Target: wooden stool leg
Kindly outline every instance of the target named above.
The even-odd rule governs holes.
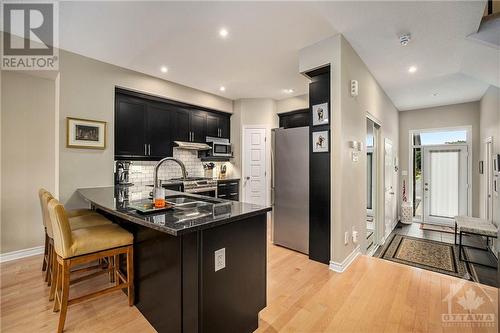
[[[59,262],[58,258],[54,258],[55,261],[56,271],[55,293],[54,298],[55,298],[53,310],[54,312],[58,312],[60,310],[61,290],[60,285],[61,287],[61,265]]]
[[[53,284],[52,263],[54,260],[55,252],[53,244],[49,244],[50,257],[49,258],[47,269],[48,276],[47,281],[48,286],[50,286]]]
[[[47,268],[48,264],[47,260],[48,252],[48,236],[45,230],[45,236],[44,253],[42,267],[42,271],[45,271]]]
[[[60,309],[58,328],[57,332],[62,333],[64,328],[67,311],[69,294],[70,280],[70,260],[63,260],[62,267],[61,266],[62,271],[61,288],[62,286],[61,305],[61,311]]]
[[[50,265],[52,254],[52,252],[51,247],[49,242],[47,252],[48,250],[47,256],[48,260],[47,258],[48,265]],[[45,282],[49,283],[49,272],[48,266],[45,271]]]
[[[133,306],[135,302],[134,285],[134,273],[133,252],[133,246],[129,246],[127,249],[127,259],[126,257],[127,265],[127,289],[129,304],[129,306]]]
[[[118,275],[118,272],[120,268],[119,261],[119,255],[115,255],[113,259],[114,265],[114,281],[116,286],[120,283],[120,279]]]
[[[110,283],[116,282],[115,281],[114,262],[114,258],[113,256],[109,256],[108,259],[108,265],[109,279]]]
[[[58,267],[59,267],[57,259],[57,253],[56,255],[54,251],[51,263],[52,268],[51,266],[52,281],[49,296],[49,301],[55,300],[54,299],[54,297],[57,285]]]

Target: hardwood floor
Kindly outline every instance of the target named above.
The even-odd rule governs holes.
[[[497,332],[497,289],[455,278],[371,257],[361,256],[342,274],[330,271],[327,266],[308,260],[307,256],[270,244],[268,252],[268,305],[260,314],[258,333],[288,332]],[[42,256],[35,257],[0,264],[1,292],[1,332],[52,332],[57,328],[58,314],[52,312],[53,303],[48,301],[49,288],[44,284],[41,269]],[[64,332],[156,332],[136,308],[128,306],[126,295],[118,291],[107,296],[70,307]],[[492,313],[494,317],[494,327],[462,327],[458,326],[444,327],[441,316],[448,313],[448,303],[443,301],[450,291],[450,287],[455,284],[459,287],[451,305],[453,313],[466,313],[458,301],[462,297],[461,303],[474,307],[474,302],[465,303],[464,300],[474,300],[479,296],[483,302],[473,313]],[[75,294],[87,292],[89,283],[92,288],[108,284],[105,275],[72,287]]]

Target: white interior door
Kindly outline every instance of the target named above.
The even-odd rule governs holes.
[[[395,201],[394,178],[395,167],[394,163],[394,159],[393,144],[391,140],[385,137],[384,148],[384,199],[385,203],[384,207],[385,223],[385,237],[391,232],[391,226],[395,219],[394,210]]]
[[[243,149],[243,201],[246,202],[261,205],[267,205],[266,164],[266,128],[244,128]]]
[[[493,221],[493,160],[492,156],[493,152],[493,142],[488,140],[485,144],[485,156],[483,164],[484,186],[484,196],[485,200],[484,205],[484,214],[483,218],[489,221]]]
[[[467,146],[459,145],[445,145],[441,146],[428,146],[423,148],[424,158],[423,166],[424,186],[424,223],[439,224],[453,226],[453,218],[458,215],[467,215],[468,211],[468,175]]]

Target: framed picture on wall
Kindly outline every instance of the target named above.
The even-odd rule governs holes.
[[[329,114],[328,103],[321,103],[323,104],[319,104],[313,105],[312,109],[313,117],[313,126],[316,126],[329,124]]]
[[[67,147],[70,148],[95,149],[106,149],[106,122],[102,121],[83,119],[67,117]]]
[[[329,131],[319,131],[317,132],[312,132],[312,149],[313,153],[325,153],[329,152]]]

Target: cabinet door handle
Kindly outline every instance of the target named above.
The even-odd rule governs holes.
[[[144,144],[144,155],[147,155],[147,144]]]
[[[152,145],[148,144],[148,154],[150,157],[151,153],[151,146]]]

